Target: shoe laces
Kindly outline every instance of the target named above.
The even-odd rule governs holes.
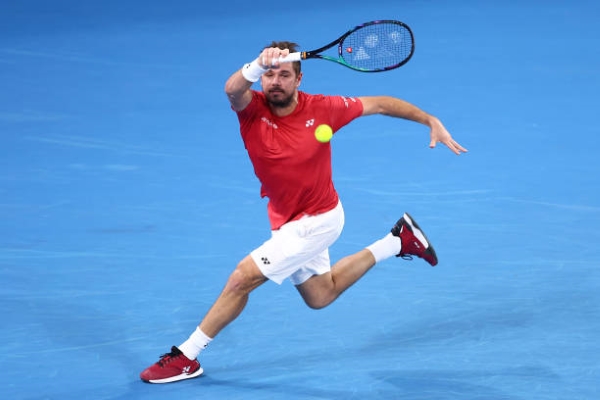
[[[173,347],[171,351],[172,352],[166,353],[160,356],[160,360],[158,361],[158,365],[162,367],[163,367],[183,353],[177,349]]]

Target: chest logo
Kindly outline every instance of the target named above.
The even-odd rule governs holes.
[[[310,119],[306,121],[306,125],[305,125],[307,128],[313,126],[315,122],[315,120],[314,119]]]
[[[261,120],[262,122],[267,124],[269,126],[273,127],[273,129],[278,129],[278,128],[277,124],[274,123],[267,118],[266,117],[262,117]]]

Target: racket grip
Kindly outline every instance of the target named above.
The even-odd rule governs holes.
[[[301,61],[302,57],[301,56],[301,52],[293,52],[295,53],[291,53],[284,57],[280,57],[278,61],[281,63],[288,62],[290,62]]]

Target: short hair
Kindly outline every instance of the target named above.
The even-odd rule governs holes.
[[[297,52],[299,45],[296,43],[288,41],[272,41],[269,45],[264,47],[263,50],[268,48],[275,47],[283,50],[288,49],[290,53]],[[293,64],[293,68],[296,74],[299,75],[301,71],[301,61],[296,61],[291,64]]]

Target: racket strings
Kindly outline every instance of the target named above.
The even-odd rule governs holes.
[[[383,70],[392,68],[404,62],[410,57],[413,50],[413,38],[411,33],[407,28],[402,25],[391,23],[382,23],[362,27],[349,35],[341,42],[340,46],[341,56],[348,65],[360,70],[371,71]]]

